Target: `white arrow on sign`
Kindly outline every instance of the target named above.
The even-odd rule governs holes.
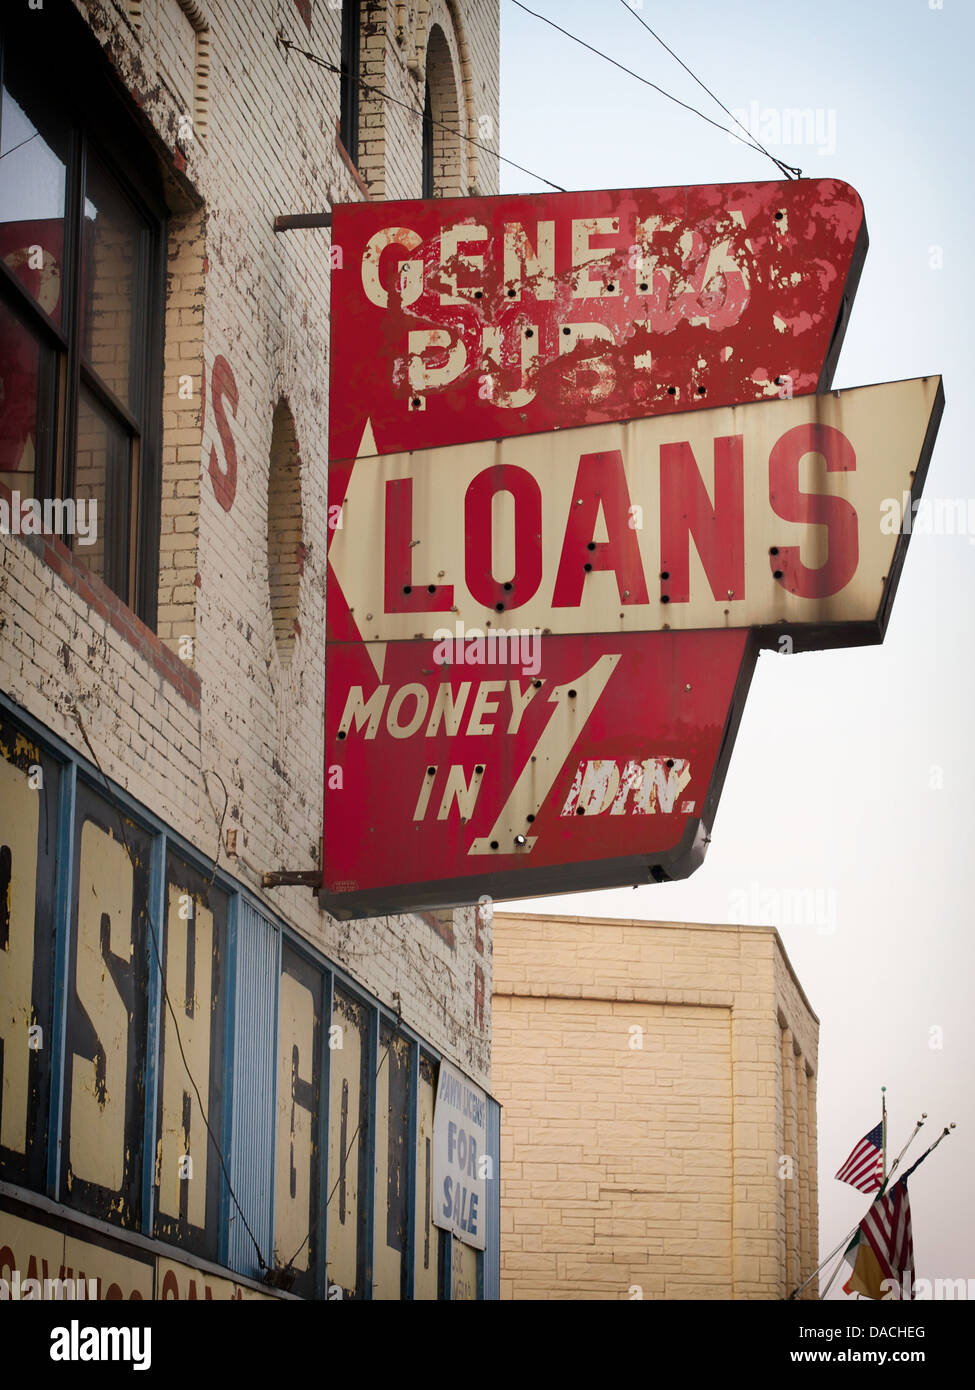
[[[929,451],[944,399],[938,376],[828,393],[401,454],[359,457],[353,465],[340,528],[333,530],[329,552],[332,569],[366,643],[454,635],[456,630],[539,630],[558,634],[876,622],[919,460]]]
[[[517,843],[516,836],[523,831],[528,816],[535,817],[540,810],[581,730],[590,716],[620,660],[620,654],[603,654],[592,667],[577,679],[554,688],[547,699],[558,706],[547,722],[488,835],[473,839],[468,854],[491,854],[501,842],[506,845]],[[524,851],[530,853],[537,837],[524,837]]]

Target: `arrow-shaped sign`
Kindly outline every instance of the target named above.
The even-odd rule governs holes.
[[[900,521],[918,499],[943,402],[938,378],[827,395],[868,241],[857,193],[835,179],[353,205],[335,209],[333,231],[324,906],[341,917],[683,877],[701,862],[760,644],[794,650],[881,640],[908,540]]]
[[[388,911],[398,904],[443,905],[479,896],[544,893],[687,875],[700,863],[758,644],[809,648],[881,640],[911,531],[902,521],[919,497],[943,404],[940,378],[932,377],[804,398],[597,426],[412,454],[362,457],[348,467],[342,521],[330,548],[336,610],[362,632],[331,643],[325,720],[331,772],[342,789],[369,788],[368,797],[342,795],[343,814],[327,824],[329,855],[323,899],[337,910],[358,914]],[[375,838],[378,804],[395,833]]]
[[[816,645],[831,646],[830,628],[882,623],[902,549],[901,508],[918,491],[944,402],[939,376],[807,397],[594,426],[412,453],[360,458],[351,469],[342,515],[329,550],[331,572],[366,643],[425,638],[452,642],[509,632],[547,635],[744,628],[817,629]]]

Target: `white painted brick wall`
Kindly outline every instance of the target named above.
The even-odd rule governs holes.
[[[389,1006],[398,991],[405,1021],[484,1085],[489,1081],[490,931],[482,929],[486,955],[475,953],[472,911],[455,913],[454,949],[414,915],[343,924],[320,912],[307,889],[259,890],[256,873],[267,868],[308,869],[317,861],[322,801],[330,245],[328,231],[272,232],[275,214],[315,211],[364,196],[336,146],[339,77],[275,45],[277,31],[332,62],[339,62],[340,10],[312,0],[310,34],[296,5],[285,0],[207,0],[211,78],[207,139],[188,141],[173,159],[183,103],[165,74],[184,70],[187,19],[176,0],[144,0],[139,29],[127,21],[123,3],[75,0],[157,140],[180,213],[194,190],[205,205],[170,248],[172,277],[167,316],[160,635],[175,648],[178,633],[196,632],[194,669],[202,684],[201,708],[194,711],[166,679],[21,541],[2,536],[0,679],[4,690],[82,754],[85,748],[65,706],[76,699],[106,773],[207,854],[215,853],[222,792],[211,782],[217,816],[206,795],[204,773],[216,769],[228,787],[226,827],[237,827],[241,863],[220,863]],[[282,669],[275,648],[267,578],[267,487],[273,409],[281,394],[287,397],[296,423],[306,547],[299,616],[301,631],[289,669]],[[495,0],[431,1],[428,22],[442,25],[454,56],[459,50],[451,11],[460,15],[469,47],[476,111],[490,116],[497,141],[499,13]],[[240,397],[230,423],[238,458],[237,492],[230,512],[219,506],[207,471],[212,447],[223,454],[209,398],[200,424],[200,359],[209,381],[217,357],[229,361]],[[419,119],[388,103],[384,106],[382,190],[387,197],[420,196]],[[384,77],[391,95],[422,107],[422,85],[407,70],[392,1],[388,6],[363,3],[364,18],[385,13]],[[202,313],[182,270],[201,249],[206,258]],[[485,1027],[474,1028],[474,966],[485,971]],[[497,192],[497,163],[479,154],[478,192]],[[195,379],[192,402],[174,400],[180,372]],[[415,31],[418,17],[408,6],[407,31]]]

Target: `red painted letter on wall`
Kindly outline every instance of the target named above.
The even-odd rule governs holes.
[[[223,448],[225,468],[220,467],[216,446],[211,447],[209,472],[215,496],[222,507],[229,513],[236,495],[237,465],[236,448],[224,406],[224,398],[229,402],[232,414],[235,419],[238,403],[238,391],[230,365],[222,355],[215,359],[211,375],[211,396],[214,416],[218,432]]]

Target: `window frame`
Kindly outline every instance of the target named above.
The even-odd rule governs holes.
[[[422,120],[421,185],[421,198],[428,199],[436,196],[434,171],[434,133],[432,94],[428,76],[424,83],[424,108]]]
[[[341,12],[339,120],[339,137],[353,165],[358,165],[358,151],[360,118],[359,103],[359,72],[361,64],[361,9],[360,0],[343,0]]]
[[[146,175],[153,167],[153,152],[123,100],[111,89],[99,51],[98,63],[67,65],[68,33],[43,82],[26,73],[33,100],[63,126],[66,134],[62,261],[61,324],[56,323],[0,258],[0,304],[23,322],[30,336],[55,357],[51,390],[38,390],[38,412],[49,394],[46,427],[51,432],[43,450],[38,446],[33,485],[39,497],[73,497],[77,462],[78,419],[83,388],[128,438],[129,499],[126,520],[125,584],[119,586],[108,562],[104,582],[149,628],[155,630],[159,583],[163,377],[168,214],[160,180]],[[133,346],[138,355],[133,382],[135,411],[121,401],[83,356],[82,277],[86,182],[91,154],[95,156],[142,227],[133,268],[133,300],[145,322],[133,325]],[[13,63],[24,38],[15,24],[0,24],[0,87],[6,85],[7,63]],[[110,480],[110,456],[106,451],[106,486]],[[84,563],[84,549],[72,551]]]

